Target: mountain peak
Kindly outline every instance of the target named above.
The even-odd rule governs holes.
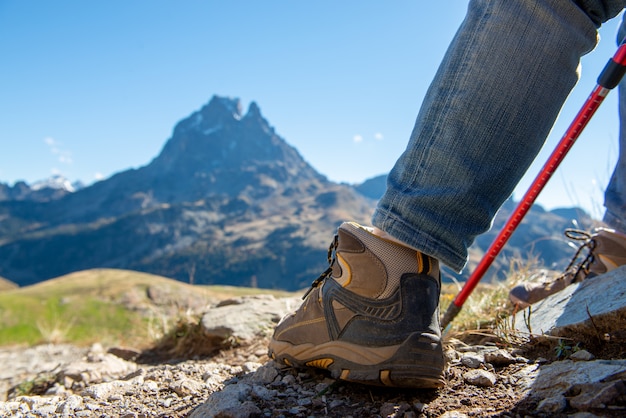
[[[213,96],[209,102],[176,125],[172,137],[168,140],[160,154],[149,166],[146,175],[161,179],[160,182],[171,182],[178,178],[187,178],[186,185],[176,190],[177,199],[188,199],[191,191],[196,198],[217,193],[236,194],[245,189],[262,191],[262,184],[271,184],[277,187],[285,187],[306,180],[320,181],[325,179],[303,160],[295,148],[286,143],[262,115],[260,108],[256,102],[251,102],[244,116],[242,113],[240,100],[236,98]],[[168,191],[170,195],[175,193]]]
[[[246,117],[260,117],[261,115],[260,109],[256,102],[252,101],[249,106],[247,112]]]
[[[204,116],[207,115],[222,115],[237,120],[241,119],[242,113],[242,108],[240,100],[238,98],[222,97],[214,95],[207,105],[206,105],[201,109],[200,114]]]

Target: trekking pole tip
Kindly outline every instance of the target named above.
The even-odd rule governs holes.
[[[456,305],[452,302],[443,316],[441,322],[441,328],[445,330],[449,324],[450,324],[460,311],[461,307]]]

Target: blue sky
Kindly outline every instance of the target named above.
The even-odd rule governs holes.
[[[129,168],[144,166],[160,152],[176,123],[207,103],[214,94],[240,98],[244,107],[255,100],[268,121],[287,142],[296,147],[307,161],[331,180],[355,183],[388,171],[404,149],[423,96],[447,46],[465,14],[467,0],[436,2],[398,0],[391,2],[366,0],[318,1],[275,0],[263,1],[174,0],[46,1],[0,0],[0,182],[12,184],[19,179],[31,183],[57,173],[88,183]],[[618,131],[616,92],[612,92],[537,201],[548,208],[578,205],[601,217],[602,193],[616,160]],[[583,59],[583,78],[569,99],[543,151],[514,195],[521,197],[593,87],[598,73],[614,52],[618,19],[603,26],[599,47]]]

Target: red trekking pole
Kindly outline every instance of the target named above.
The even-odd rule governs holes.
[[[579,136],[610,90],[617,86],[626,72],[626,38],[621,44],[616,52],[606,65],[598,78],[596,86],[571,124],[544,166],[531,185],[501,231],[497,236],[482,259],[461,290],[447,309],[441,321],[441,325],[443,329],[457,316],[466,300],[493,262],[534,202],[565,156]]]

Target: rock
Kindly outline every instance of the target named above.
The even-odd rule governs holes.
[[[82,396],[72,395],[67,397],[64,401],[60,402],[57,407],[55,412],[58,414],[67,415],[71,415],[76,411],[82,409],[83,400]]]
[[[596,357],[592,354],[586,350],[578,350],[569,356],[570,359],[576,361],[587,361],[592,360]]]
[[[598,360],[583,362],[576,362],[569,360],[565,360],[542,366],[532,384],[530,390],[530,396],[542,400],[537,409],[547,413],[555,413],[561,411],[567,404],[567,395],[578,399],[573,404],[584,405],[600,403],[600,399],[613,396],[611,390],[620,390],[620,386],[606,385],[602,382],[609,382],[614,381],[626,375],[626,360]],[[607,390],[607,394],[599,395],[603,390]]]
[[[524,367],[512,375],[511,374],[511,379],[521,392],[525,393],[531,390],[533,384],[539,371],[539,364],[531,364]]]
[[[141,351],[137,349],[129,347],[112,347],[107,350],[107,354],[108,353],[127,361],[132,361],[138,358],[141,353]]]
[[[563,290],[547,298],[516,314],[514,328],[521,333],[546,334],[557,336],[567,336],[578,337],[582,334],[595,336],[599,333],[611,333],[622,329],[626,319],[626,266],[622,266],[608,273],[568,286]],[[528,308],[532,314],[528,315]]]
[[[106,399],[110,396],[118,391],[118,389],[123,389],[130,388],[131,384],[124,381],[116,380],[114,381],[101,383],[92,385],[88,387],[83,391],[82,395],[91,397],[95,400],[99,400]]]
[[[7,395],[10,388],[28,379],[36,370],[36,374],[42,375],[48,373],[52,375],[56,374],[60,368],[81,358],[87,354],[88,350],[65,344],[44,344],[31,347],[24,347],[16,349],[6,348],[0,348],[0,365],[10,365],[10,367],[0,367],[0,401],[7,400]]]
[[[252,392],[252,387],[247,384],[236,384],[226,386],[222,391],[213,393],[204,404],[193,410],[189,417],[192,418],[207,418],[211,417],[232,418],[247,418],[257,414],[261,414],[261,410],[253,404],[246,401],[248,396]]]
[[[204,334],[209,338],[225,341],[232,338],[240,342],[250,341],[259,336],[269,332],[284,315],[294,310],[302,300],[298,298],[283,298],[277,299],[270,295],[259,295],[232,299],[213,308],[203,315],[201,323]]]
[[[279,373],[276,365],[272,360],[266,364],[260,367],[249,377],[250,381],[263,384],[267,384],[273,382],[279,375]],[[288,375],[292,377],[294,376]]]
[[[137,367],[135,363],[126,361],[112,354],[89,354],[87,359],[71,363],[63,367],[58,374],[59,378],[68,377],[75,381],[90,382],[94,382],[106,378],[114,378],[134,372]]]
[[[189,395],[193,395],[197,394],[201,392],[203,387],[203,383],[193,379],[189,379],[185,378],[174,383],[171,387],[179,396],[183,397]]]
[[[484,363],[485,359],[482,355],[475,353],[465,353],[461,358],[461,362],[464,366],[475,369],[479,367]]]
[[[408,403],[404,402],[398,404],[396,403],[388,403],[383,404],[380,409],[380,413],[383,417],[392,418],[400,418],[410,409],[410,405]]]
[[[516,362],[516,359],[507,351],[503,349],[499,349],[491,351],[484,353],[484,361],[491,364],[495,366],[505,366]]]
[[[572,392],[579,392],[579,394],[569,399],[570,406],[578,410],[587,411],[594,409],[604,409],[608,405],[616,403],[617,399],[626,393],[626,386],[623,380],[607,382],[601,382],[579,386],[572,388]]]
[[[552,396],[541,400],[537,407],[537,411],[544,413],[552,414],[556,414],[562,412],[567,406],[567,401],[564,397],[560,396]]]
[[[495,385],[497,378],[493,373],[483,370],[478,369],[476,370],[471,370],[463,374],[463,377],[466,382],[473,385],[483,387],[490,387]]]

